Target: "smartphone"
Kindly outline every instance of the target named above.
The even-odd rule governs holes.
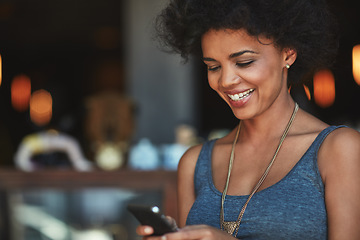
[[[128,204],[127,208],[135,217],[139,222],[143,225],[151,226],[154,230],[153,236],[160,236],[170,232],[178,231],[176,226],[172,226],[166,218],[160,211],[160,209],[156,206],[148,206],[138,205]]]

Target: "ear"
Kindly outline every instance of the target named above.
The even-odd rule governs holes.
[[[293,48],[284,48],[283,51],[284,61],[284,65],[289,64],[291,66],[295,61],[297,57],[297,51]]]

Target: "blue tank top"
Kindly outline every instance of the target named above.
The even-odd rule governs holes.
[[[241,222],[237,238],[244,240],[249,239],[274,239],[279,240],[284,239],[289,240],[320,239],[327,240],[327,215],[324,196],[324,187],[317,164],[317,154],[321,144],[328,134],[340,126],[330,126],[322,131],[316,138],[303,156],[286,176],[281,180],[275,184],[265,189],[255,193],[248,205]],[[212,226],[216,228],[220,228],[220,215],[221,197],[222,193],[216,189],[213,183],[211,165],[211,155],[215,140],[204,143],[196,165],[194,179],[196,199],[187,217],[187,225],[204,224]],[[240,210],[249,196],[239,196],[227,195],[224,205],[224,215],[225,221],[236,221]]]

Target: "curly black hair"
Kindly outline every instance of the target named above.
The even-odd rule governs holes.
[[[301,82],[319,69],[331,66],[337,53],[338,45],[337,22],[329,10],[325,0],[170,0],[168,6],[157,16],[156,23],[157,36],[166,50],[178,53],[187,61],[190,55],[201,56],[201,39],[202,35],[212,29],[216,30],[223,29],[245,29],[252,36],[264,36],[273,40],[275,45],[281,49],[287,47],[296,49],[298,56],[289,73],[289,83]]]

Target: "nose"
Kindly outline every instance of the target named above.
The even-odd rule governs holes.
[[[241,79],[237,72],[233,67],[229,66],[227,67],[223,67],[219,81],[219,83],[222,87],[226,88],[239,83],[240,79]]]

